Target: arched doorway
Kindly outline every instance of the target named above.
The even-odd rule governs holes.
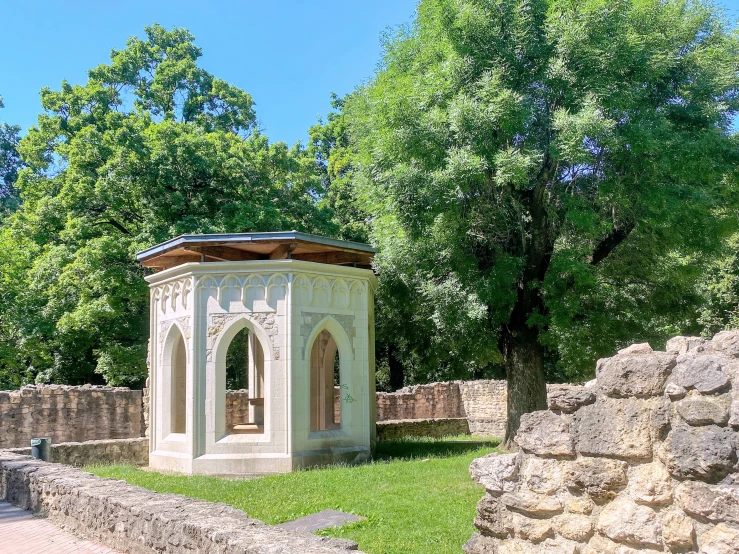
[[[317,431],[337,429],[341,428],[341,392],[340,359],[336,341],[329,331],[323,330],[316,338],[312,347],[310,360],[311,376],[310,383],[311,431]]]

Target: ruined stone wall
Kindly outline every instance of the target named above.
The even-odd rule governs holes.
[[[503,437],[505,433],[507,420],[507,386],[505,381],[496,380],[459,381],[462,404],[462,415],[468,419],[470,432],[474,435],[482,435],[498,437]]]
[[[377,422],[377,441],[383,441],[401,439],[405,437],[432,437],[439,438],[448,436],[465,435],[469,434],[469,426],[466,418],[450,418],[448,419],[426,419],[404,420]]]
[[[440,418],[454,418],[465,417],[459,383],[458,381],[409,386],[391,393],[377,392],[377,421]]]
[[[222,554],[270,553],[337,554],[356,549],[356,543],[343,539],[333,539],[281,529],[248,517],[246,513],[221,503],[213,503],[172,494],[161,494],[116,480],[104,479],[65,465],[45,463],[20,455],[0,451],[0,499],[42,515],[58,526],[122,552],[133,554],[191,554],[195,552]]]
[[[125,388],[93,386],[87,385],[80,387],[57,385],[29,385],[15,391],[0,391],[0,448],[26,447],[32,437],[51,437],[53,443],[68,442],[81,442],[90,440],[140,437],[142,433],[142,391]]]
[[[140,466],[148,465],[149,453],[149,440],[145,437],[137,438],[101,440],[52,444],[50,451],[50,462],[59,463],[76,467],[99,464],[130,464]],[[31,456],[31,446],[24,448],[7,449],[7,452]]]
[[[739,465],[737,461],[739,418],[739,331],[719,333],[711,342],[696,338],[678,337],[667,342],[667,352],[655,352],[646,344],[636,344],[597,364],[597,380],[585,388],[560,390],[549,396],[549,410],[523,415],[517,439],[518,453],[492,454],[474,461],[470,469],[474,479],[485,487],[487,493],[478,505],[475,523],[478,531],[465,546],[467,554],[626,554],[668,552],[676,553],[727,554],[739,552]]]

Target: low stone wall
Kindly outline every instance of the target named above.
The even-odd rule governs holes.
[[[718,333],[711,342],[699,338],[677,337],[667,342],[667,352],[655,352],[646,344],[636,344],[597,364],[597,381],[585,388],[563,389],[549,395],[549,410],[523,415],[516,440],[520,452],[475,459],[470,469],[473,479],[485,486],[486,494],[478,505],[475,525],[479,532],[464,546],[467,554],[626,554],[668,552],[676,553],[729,554],[739,553],[739,432],[739,331]]]
[[[50,451],[50,462],[59,463],[76,467],[98,464],[131,464],[139,466],[148,465],[149,457],[149,439],[145,437],[120,439],[52,444]],[[24,448],[8,449],[7,452],[25,455],[31,455],[31,446]]]
[[[160,494],[115,480],[103,479],[68,466],[46,463],[8,452],[0,452],[0,499],[47,517],[52,523],[82,536],[129,554],[189,554],[195,552],[222,554],[270,553],[279,554],[327,554],[347,552],[356,548],[356,542],[340,539],[332,539],[280,529],[248,517],[244,512],[223,504],[197,500],[178,495]]]
[[[29,385],[15,391],[0,391],[0,448],[26,447],[32,437],[51,437],[53,443],[140,437],[142,433],[142,391],[116,387],[47,385],[39,386]]]
[[[481,435],[498,437],[502,438],[505,434],[507,419],[507,385],[505,381],[499,380],[479,380],[475,381],[465,381],[459,382],[462,404],[462,416],[468,419],[470,431],[473,435]]]
[[[465,435],[469,433],[469,426],[466,418],[449,418],[445,419],[424,419],[406,420],[386,421],[377,423],[377,441],[384,441],[404,438],[414,436],[432,437],[439,438],[447,436]]]

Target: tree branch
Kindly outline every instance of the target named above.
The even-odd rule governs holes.
[[[602,239],[596,246],[589,262],[592,265],[596,265],[609,256],[613,250],[617,247],[628,237],[635,227],[635,223],[629,223],[624,226],[619,228],[614,228],[611,233]]]
[[[94,224],[95,225],[99,225],[108,224],[114,227],[123,233],[130,236],[131,232],[122,225],[116,221],[112,219],[101,221]]]

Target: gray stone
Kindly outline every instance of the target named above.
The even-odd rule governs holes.
[[[675,404],[676,411],[688,424],[694,426],[713,425],[725,426],[729,421],[729,410],[731,399],[729,393],[717,396],[713,396],[691,395]]]
[[[739,358],[739,329],[733,329],[735,330],[723,331],[715,335],[712,340],[714,347],[730,357]]]
[[[637,504],[632,500],[626,497],[620,497],[604,507],[598,518],[597,529],[606,536],[614,541],[629,544],[657,547],[661,547],[660,525],[655,511],[648,507]]]
[[[650,347],[649,351],[642,349],[631,350],[627,349],[620,351],[616,356],[598,361],[597,370],[597,378],[600,389],[604,394],[614,397],[628,397],[632,396],[643,397],[658,396],[664,392],[665,383],[675,363],[676,358],[674,354],[659,352],[652,352]]]
[[[554,515],[563,512],[563,507],[561,501],[554,497],[545,495],[541,495],[524,491],[514,493],[506,493],[501,497],[501,501],[508,509],[522,513],[534,517],[542,517]]]
[[[538,519],[530,518],[518,513],[511,513],[510,521],[511,521],[515,535],[535,543],[539,543],[548,538],[553,534],[552,521],[548,519]]]
[[[334,527],[340,527],[348,524],[366,520],[365,517],[336,510],[328,509],[277,525],[277,527],[293,531],[310,532],[312,533],[321,530]]]
[[[548,405],[550,410],[566,413],[572,413],[582,406],[594,403],[596,398],[595,393],[591,390],[581,387],[576,388],[555,390],[549,393],[548,398]]]
[[[583,457],[569,464],[566,476],[568,488],[584,490],[591,496],[597,499],[613,498],[627,485],[626,463],[622,461],[597,458]]]
[[[691,350],[694,350],[699,347],[705,345],[708,341],[700,337],[684,336],[676,336],[666,342],[666,351],[677,354],[683,354]]]
[[[665,395],[669,397],[673,400],[679,399],[684,397],[687,393],[686,389],[674,383],[667,383],[665,390]]]
[[[484,536],[500,538],[506,538],[512,535],[512,527],[510,521],[509,514],[502,505],[499,498],[487,493],[477,504],[477,516],[474,521],[474,525]]]
[[[689,390],[694,389],[702,393],[707,394],[721,391],[727,388],[729,384],[729,378],[723,370],[723,366],[728,363],[728,359],[719,354],[708,352],[704,353],[696,352],[690,352],[680,355],[670,377],[669,382]]]
[[[697,427],[679,426],[671,430],[662,446],[658,449],[659,457],[673,476],[679,479],[695,479],[713,483],[718,482],[731,472],[733,466],[736,462],[736,456],[733,432],[729,429],[713,426]]]
[[[469,469],[474,481],[484,486],[489,493],[497,493],[510,492],[514,490],[516,486],[516,479],[518,475],[517,454],[507,454],[503,455],[495,453],[473,460]]]
[[[490,537],[484,536],[476,532],[463,546],[463,551],[467,554],[497,554],[497,540]]]
[[[576,445],[578,452],[587,456],[602,456],[621,459],[648,459],[652,457],[652,437],[658,432],[654,425],[663,406],[659,399],[615,399],[600,397],[595,404],[583,407],[575,413]],[[660,420],[665,419],[662,413]]]
[[[570,462],[564,462],[557,459],[539,458],[532,456],[525,462],[525,467],[522,473],[522,481],[530,491],[540,494],[553,494],[560,488],[562,481],[562,465],[566,465]]]
[[[558,415],[546,410],[523,414],[520,425],[515,441],[523,451],[541,456],[571,456],[575,453],[571,429],[571,416]]]
[[[714,486],[703,483],[686,481],[682,483],[676,488],[675,495],[677,502],[685,512],[699,519],[707,520],[715,523],[724,522],[739,524],[739,487],[722,485]]]

